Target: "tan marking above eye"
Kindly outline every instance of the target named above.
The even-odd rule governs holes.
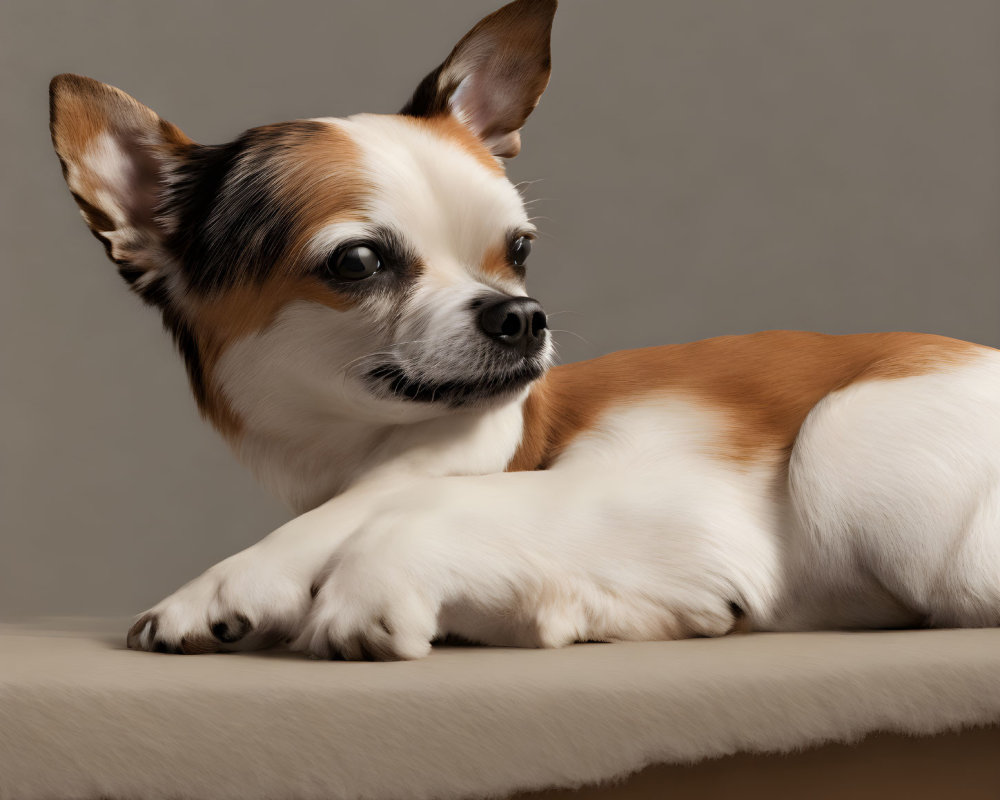
[[[506,239],[501,243],[490,248],[486,253],[480,263],[479,268],[484,275],[510,279],[514,279],[521,284],[524,280],[523,272],[511,264],[509,256],[509,243]]]
[[[577,435],[598,425],[601,416],[619,404],[677,396],[699,402],[728,415],[720,457],[742,462],[764,458],[787,457],[806,415],[826,394],[859,381],[908,377],[967,362],[986,347],[939,336],[913,333],[887,333],[838,336],[790,331],[770,331],[750,335],[722,337],[689,343],[618,352],[600,358],[554,368],[533,387],[524,407],[524,433],[519,447],[507,468],[515,472],[549,466]]]

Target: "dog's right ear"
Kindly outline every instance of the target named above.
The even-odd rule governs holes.
[[[520,129],[538,102],[548,82],[550,73],[550,35],[558,0],[515,0],[482,20],[463,37],[443,63],[423,80],[400,114],[426,118],[451,113],[476,134],[495,157],[514,157],[520,150]]]
[[[63,73],[50,82],[50,126],[53,143],[70,190],[92,232],[103,242],[110,258],[119,265],[120,274],[138,290],[142,290],[166,263],[165,239],[169,232],[169,221],[163,215],[162,204],[172,171],[195,145],[183,132],[125,93],[113,87],[82,76]]]

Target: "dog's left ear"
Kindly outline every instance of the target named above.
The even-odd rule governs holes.
[[[119,265],[122,276],[135,288],[146,283],[166,264],[166,230],[163,204],[172,173],[196,145],[182,131],[121,90],[80,75],[64,74],[54,77],[50,85],[51,136],[68,185],[88,226],[104,245],[110,258]]]
[[[548,82],[550,73],[550,33],[558,0],[516,0],[483,19],[466,34],[443,63],[423,80],[400,113],[408,116],[429,117],[451,113],[471,129],[496,157],[513,157],[520,151],[520,129],[538,102]]]

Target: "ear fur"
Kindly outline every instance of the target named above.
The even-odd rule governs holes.
[[[520,129],[538,102],[548,82],[550,73],[550,35],[558,0],[516,0],[483,19],[465,35],[442,64],[424,79],[400,114],[423,117],[452,113],[475,133],[496,157],[513,157],[520,151]]]
[[[195,144],[183,132],[122,91],[86,77],[62,73],[50,82],[50,128],[54,146],[62,166],[64,177],[86,223],[101,242],[125,279],[138,290],[152,279],[167,259],[163,243],[170,223],[161,215],[160,205],[172,170]]]

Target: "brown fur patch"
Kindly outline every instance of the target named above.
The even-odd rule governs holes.
[[[939,336],[911,333],[885,333],[840,336],[786,331],[772,331],[749,335],[722,337],[690,343],[614,353],[601,358],[554,368],[535,385],[525,404],[522,442],[507,468],[512,471],[546,469],[577,435],[598,425],[600,417],[614,407],[648,397],[668,394],[691,398],[727,413],[729,424],[723,435],[726,447],[723,457],[743,462],[769,456],[786,458],[807,414],[826,394],[860,380],[901,378],[967,362],[986,347]]]
[[[311,238],[324,226],[336,222],[360,221],[365,219],[363,210],[373,190],[370,182],[363,178],[360,171],[362,155],[359,147],[343,129],[333,124],[326,124],[319,135],[307,137],[280,157],[282,181],[278,196],[284,194],[287,202],[296,208],[297,227],[290,250],[291,258],[297,260],[305,256],[305,248]]]

